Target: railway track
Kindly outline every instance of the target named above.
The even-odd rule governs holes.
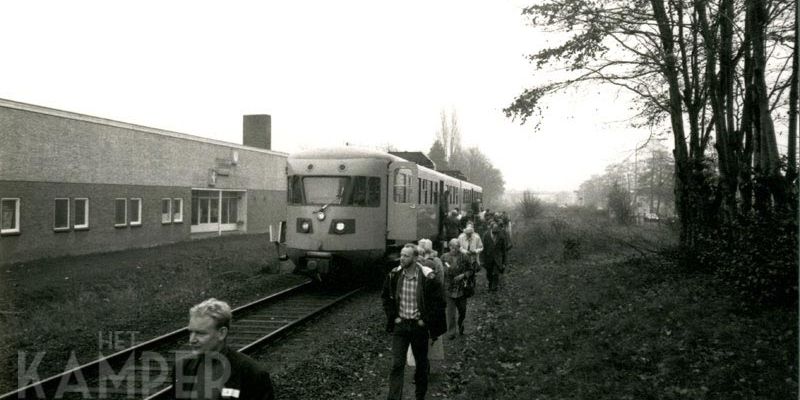
[[[183,328],[77,367],[1,395],[0,400],[22,399],[85,398],[125,399],[131,398],[153,400],[166,398],[170,388],[170,371],[176,361],[189,355],[188,330]],[[275,342],[290,330],[359,292],[361,289],[347,290],[314,290],[311,280],[234,309],[233,320],[227,342],[232,349],[248,354],[260,346]]]

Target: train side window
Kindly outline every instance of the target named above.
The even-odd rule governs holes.
[[[422,182],[423,180],[419,178],[418,179],[418,195],[417,204],[421,204],[422,202],[422,189],[423,187]]]
[[[368,177],[368,189],[367,206],[372,207],[376,207],[380,206],[381,182],[380,177]]]
[[[393,187],[394,191],[393,197],[395,202],[400,203],[406,203],[410,201],[413,176],[410,169],[405,168],[401,168],[395,171],[394,183]]]

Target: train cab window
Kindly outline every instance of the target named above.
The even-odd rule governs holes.
[[[367,197],[368,199],[367,190],[368,190],[367,183],[367,177],[363,176],[356,176],[353,178],[352,199],[351,205],[356,206],[367,206]]]
[[[413,176],[411,170],[406,168],[401,168],[395,171],[393,190],[393,198],[396,203],[407,203],[412,201],[411,197],[412,193]]]
[[[332,205],[366,207],[379,207],[381,198],[381,179],[377,177],[357,176],[289,176],[288,180],[287,197],[290,205]]]
[[[376,207],[380,206],[381,190],[381,179],[378,177],[368,177],[368,189],[367,206],[372,207]]]
[[[317,177],[307,176],[303,178],[303,188],[304,188],[306,204],[342,204],[345,197],[345,190],[351,177],[319,176]]]
[[[298,204],[298,205],[303,203],[303,187],[301,181],[301,176],[293,175],[288,177],[287,182],[288,187],[287,190],[288,204]]]

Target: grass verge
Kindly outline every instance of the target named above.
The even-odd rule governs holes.
[[[743,308],[735,297],[718,289],[719,285],[709,275],[677,273],[672,262],[655,257],[630,259],[622,262],[582,261],[566,265],[550,263],[517,269],[511,273],[502,294],[477,299],[474,310],[481,315],[475,333],[455,356],[459,362],[448,364],[447,397],[459,399],[557,399],[568,398],[623,399],[659,398],[670,399],[757,399],[797,398],[797,310],[788,309]]]

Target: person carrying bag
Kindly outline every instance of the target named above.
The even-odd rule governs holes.
[[[474,294],[474,273],[473,264],[469,256],[461,252],[460,245],[460,241],[456,239],[452,239],[449,243],[449,247],[450,251],[441,257],[445,267],[445,282],[447,331],[444,336],[448,339],[454,339],[457,332],[463,335],[465,331],[464,326],[464,321],[466,314],[467,298]],[[472,282],[471,286],[468,282]],[[456,314],[458,317],[456,321]]]

